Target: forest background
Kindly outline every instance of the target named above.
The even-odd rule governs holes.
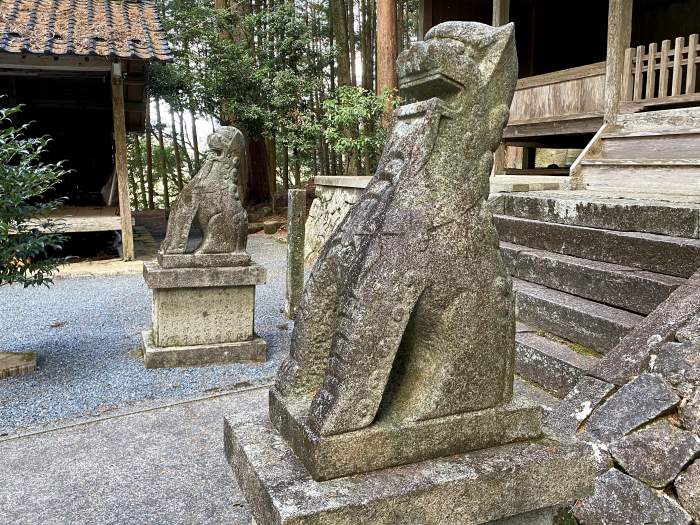
[[[248,137],[249,161],[240,182],[242,200],[249,205],[273,202],[275,195],[292,187],[301,187],[314,176],[372,175],[385,140],[386,113],[396,101],[395,56],[417,37],[417,0],[157,0],[174,56],[173,62],[149,66],[149,101],[145,136],[129,136],[128,155],[133,209],[168,208],[175,197],[203,162],[203,130],[234,124]]]

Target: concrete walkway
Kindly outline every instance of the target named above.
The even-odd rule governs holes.
[[[202,399],[182,402],[165,407],[98,419],[65,427],[0,440],[0,525],[100,524],[215,524],[248,525],[250,517],[223,453],[223,416],[227,415],[246,420],[251,412],[265,409],[267,405],[267,387],[258,387]]]

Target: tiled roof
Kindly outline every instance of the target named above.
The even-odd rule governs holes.
[[[0,0],[0,51],[26,54],[49,55],[100,56],[118,58],[136,58],[146,60],[170,60],[172,56],[155,4],[149,0]]]

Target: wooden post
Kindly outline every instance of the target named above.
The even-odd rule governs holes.
[[[493,0],[493,11],[492,26],[500,26],[508,24],[510,20],[509,14],[510,0]]]
[[[622,89],[622,82],[625,51],[630,45],[631,39],[632,17],[632,8],[633,0],[609,0],[609,16],[606,70],[605,91],[605,123],[613,123],[618,116]]]
[[[428,30],[433,26],[432,21],[432,0],[421,0],[418,11],[418,39],[423,40]]]
[[[494,154],[493,175],[504,175],[506,167],[506,148],[505,143],[501,142]]]
[[[398,82],[396,70],[397,44],[396,26],[397,10],[396,0],[377,0],[376,6],[377,16],[377,93],[380,94],[386,90],[396,90],[398,86]]]
[[[114,141],[115,145],[115,171],[118,185],[119,203],[122,236],[123,258],[128,261],[134,259],[134,250],[132,224],[128,184],[125,115],[125,109],[123,91],[123,79],[122,66],[121,62],[115,62],[112,67],[112,80],[111,85]]]

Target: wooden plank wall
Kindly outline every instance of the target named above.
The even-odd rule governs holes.
[[[605,74],[605,62],[594,64],[548,74],[525,78],[518,81],[509,119],[509,125],[548,120],[554,120],[558,117],[566,117],[602,115],[604,108]]]

